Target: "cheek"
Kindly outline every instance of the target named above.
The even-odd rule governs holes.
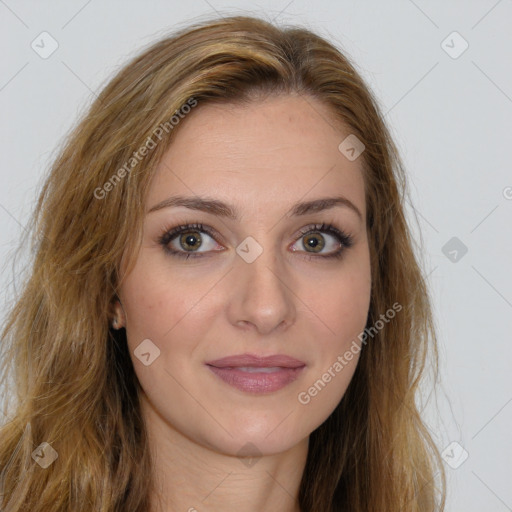
[[[334,285],[327,287],[321,297],[319,296],[313,303],[315,309],[331,335],[340,342],[344,340],[348,337],[359,333],[364,327],[366,322],[369,304],[369,297],[370,293],[369,286],[363,282],[351,282],[351,280],[340,280]]]
[[[360,336],[366,325],[371,293],[371,279],[369,257],[363,252],[359,258],[348,261],[346,266],[341,266],[338,276],[327,276],[323,279],[316,279],[313,287],[311,280],[304,282],[303,289],[308,298],[305,302],[311,311],[311,326],[315,325],[317,330],[310,335],[315,341],[315,363],[311,370],[309,379],[298,398],[299,402],[315,415],[327,417],[340,401],[346,390],[355,371],[360,355]]]
[[[359,334],[365,327],[370,303],[371,287],[371,279],[369,259],[364,251],[359,259],[353,258],[345,265],[341,264],[339,272],[328,274],[318,275],[315,279],[305,278],[302,282],[302,290],[298,296],[304,298],[304,302],[313,316],[311,322],[315,323],[321,331],[320,339],[324,340],[324,348],[327,352],[331,352],[330,348],[339,348]]]
[[[198,302],[208,288],[208,283],[197,279],[190,279],[164,268],[160,269],[153,264],[144,265],[144,261],[141,260],[139,268],[135,268],[132,274],[128,277],[123,285],[123,302],[126,315],[126,325],[130,346],[136,344],[138,339],[152,338],[163,341],[172,336],[173,330],[177,329],[190,312],[198,308]]]

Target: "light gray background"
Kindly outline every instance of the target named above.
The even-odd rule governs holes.
[[[512,359],[512,289],[511,265],[512,177],[510,162],[512,123],[512,0],[453,1],[399,0],[384,2],[278,0],[226,2],[222,0],[156,1],[30,1],[0,0],[1,67],[0,72],[1,135],[0,242],[3,299],[12,297],[12,281],[20,278],[21,264],[13,271],[9,258],[23,230],[35,200],[35,194],[62,138],[107,79],[135,52],[188,21],[215,13],[264,13],[283,22],[303,24],[333,40],[354,62],[377,96],[408,169],[410,191],[424,243],[425,274],[431,289],[441,347],[441,386],[425,411],[441,450],[445,450],[449,490],[448,510],[471,512],[512,510],[512,382],[509,369]],[[45,60],[30,47],[44,30],[50,33],[60,47]],[[450,247],[442,249],[454,236],[467,247],[467,254]],[[455,59],[464,42],[451,34],[457,30],[470,47]],[[463,448],[470,456],[455,469],[462,459]],[[418,242],[421,233],[414,227]]]

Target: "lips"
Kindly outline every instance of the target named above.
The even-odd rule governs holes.
[[[304,362],[292,357],[284,355],[260,356],[249,354],[242,354],[240,355],[229,356],[216,360],[207,362],[206,364],[217,368],[237,368],[241,369],[256,368],[288,368],[295,369],[305,366]]]
[[[205,364],[212,372],[229,385],[247,393],[259,394],[277,391],[283,388],[297,379],[306,366],[304,362],[286,355],[275,355],[266,357],[247,354],[225,357]]]

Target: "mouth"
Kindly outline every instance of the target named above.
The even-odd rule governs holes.
[[[225,369],[227,369],[231,370],[236,369],[243,372],[254,373],[271,373],[282,370],[284,368],[280,367],[225,367]]]
[[[225,383],[242,391],[255,394],[268,393],[279,390],[296,380],[306,366],[303,361],[284,355],[279,355],[264,357],[247,354],[233,356],[206,363],[207,367]]]

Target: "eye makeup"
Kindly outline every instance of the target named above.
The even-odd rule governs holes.
[[[200,252],[195,250],[188,251],[183,248],[183,243],[198,244],[200,249],[204,244],[204,238],[201,234],[205,234],[217,243],[218,234],[214,229],[207,225],[200,223],[187,223],[164,229],[164,231],[158,238],[158,243],[162,246],[165,253],[173,257],[184,259],[209,257],[214,253],[223,251],[215,250],[204,251]],[[322,250],[326,245],[324,233],[335,239],[339,249],[324,254],[294,249],[291,250],[295,253],[304,252],[303,256],[308,260],[322,258],[341,258],[345,251],[353,245],[353,237],[349,234],[331,224],[321,223],[323,224],[313,224],[306,226],[300,230],[296,241],[302,237],[309,235],[309,240],[314,242],[309,247],[314,249],[320,245]],[[322,238],[317,244],[311,236],[318,237],[319,233]],[[171,245],[177,240],[181,249]],[[188,234],[187,238],[182,236]],[[307,246],[303,242],[303,247]]]

